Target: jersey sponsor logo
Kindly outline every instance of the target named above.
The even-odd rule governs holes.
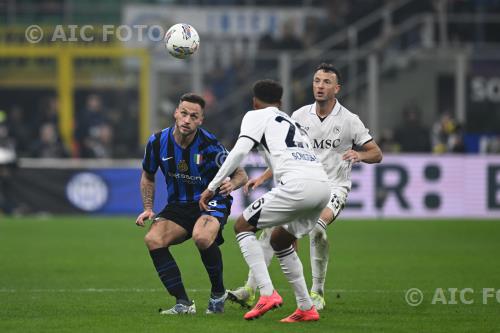
[[[314,139],[313,142],[313,149],[326,149],[335,148],[339,146],[340,146],[341,140],[339,139],[333,139],[335,140],[329,139],[325,139],[317,140],[319,139]]]
[[[173,178],[177,179],[189,184],[203,184],[201,176],[193,176],[181,173],[178,173],[168,172],[168,175]]]
[[[177,170],[180,172],[184,172],[188,171],[188,166],[185,160],[180,160],[178,164],[177,165]]]

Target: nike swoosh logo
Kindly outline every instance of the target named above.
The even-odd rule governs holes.
[[[172,158],[174,157],[165,157],[167,158],[162,157],[162,161],[166,161]]]

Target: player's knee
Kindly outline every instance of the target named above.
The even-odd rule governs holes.
[[[153,233],[149,232],[144,236],[144,241],[149,250],[157,249],[160,248],[164,247],[168,245],[166,241],[160,235]]]
[[[212,244],[214,240],[204,235],[194,235],[193,233],[193,239],[195,243],[195,244],[199,250],[205,250],[209,248]]]

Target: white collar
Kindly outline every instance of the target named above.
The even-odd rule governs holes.
[[[332,111],[329,113],[327,117],[330,115],[332,115],[336,116],[340,111],[342,107],[342,106],[338,100],[337,98],[336,101],[335,106],[334,106]],[[317,104],[316,102],[312,104],[310,110],[309,108],[309,113],[312,114],[316,115],[316,104]]]

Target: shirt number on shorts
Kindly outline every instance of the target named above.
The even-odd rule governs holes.
[[[216,207],[217,205],[217,200],[211,200],[213,201],[209,201],[208,204],[208,205],[212,207]]]
[[[260,207],[264,202],[264,198],[261,198],[259,199],[252,204],[251,208],[254,210],[256,210],[260,208]]]

